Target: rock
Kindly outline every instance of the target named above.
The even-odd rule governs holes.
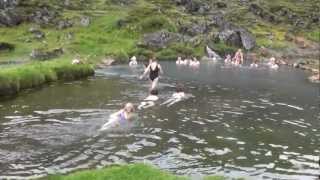
[[[88,27],[90,24],[90,17],[86,16],[82,16],[84,17],[81,17],[80,22],[80,24],[84,27]]]
[[[62,19],[58,21],[56,25],[57,25],[56,28],[60,30],[69,28],[73,26],[73,22],[71,20],[67,19]]]
[[[246,49],[247,50],[253,49],[255,47],[256,43],[255,39],[251,33],[247,30],[241,27],[239,27],[230,23],[225,23],[221,29],[220,30],[218,36],[219,40],[223,41],[224,42],[229,45],[233,46],[242,47]]]
[[[127,20],[123,19],[119,19],[116,23],[117,27],[120,28],[124,27],[130,22]]]
[[[269,12],[258,5],[253,3],[253,4],[250,5],[249,10],[254,14],[265,20],[266,20],[272,23],[279,23],[280,21],[275,15]]]
[[[0,0],[0,9],[3,9],[12,8],[18,5],[19,1],[17,0]]]
[[[218,1],[220,2],[216,2],[215,5],[217,8],[227,8],[227,4],[224,2]]]
[[[56,11],[50,10],[47,8],[45,7],[38,10],[37,10],[30,15],[29,18],[30,21],[40,25],[43,26],[47,26],[51,24],[54,24],[57,17],[58,17],[58,13]]]
[[[5,10],[0,10],[0,26],[4,26],[9,27],[16,26],[22,23],[24,19],[21,15],[21,13],[14,9],[7,9]]]
[[[4,42],[0,42],[0,51],[11,51],[15,49],[15,46],[12,44]]]
[[[31,54],[30,55],[31,58],[36,60],[40,60],[40,61],[52,59],[57,57],[63,54],[63,49],[61,48],[56,48],[58,49],[54,49],[51,51],[45,51],[41,49],[36,49],[32,50]]]
[[[184,34],[190,35],[191,36],[195,36],[197,35],[206,33],[208,29],[206,25],[205,24],[191,23],[193,24],[183,25],[181,26],[179,30],[179,33]]]
[[[143,40],[142,44],[139,45],[144,46],[151,48],[164,48],[169,44],[173,42],[177,42],[181,40],[182,39],[181,35],[174,33],[169,32],[165,30],[162,30],[157,32],[146,34],[143,36]]]
[[[225,23],[224,17],[223,17],[222,13],[217,13],[217,14],[209,16],[209,21],[208,25],[211,26],[219,27],[219,28],[223,26]]]
[[[29,30],[29,32],[33,34],[35,39],[41,39],[45,38],[45,33],[44,33],[41,31],[33,27],[32,26]]]
[[[180,6],[184,6],[186,10],[190,13],[200,13],[202,14],[209,11],[210,10],[210,6],[208,4],[204,3],[199,0],[172,0],[175,4]]]

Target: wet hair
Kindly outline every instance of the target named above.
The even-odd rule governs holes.
[[[150,89],[150,94],[153,95],[158,95],[158,90],[156,89],[152,89],[151,91]]]
[[[177,84],[176,88],[176,92],[183,92],[184,90],[184,88],[182,84]]]

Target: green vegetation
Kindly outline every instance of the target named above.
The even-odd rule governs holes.
[[[17,93],[24,89],[30,88],[37,87],[45,83],[51,82],[59,80],[72,80],[77,79],[88,76],[94,74],[94,70],[92,66],[93,65],[85,64],[72,65],[71,62],[63,59],[58,60],[45,62],[31,63],[26,65],[8,68],[4,69],[0,71],[0,95],[9,95]]]
[[[52,180],[184,180],[188,178],[176,176],[159,170],[149,166],[141,164],[136,164],[134,165],[133,165],[116,166],[104,169],[96,170],[90,170],[79,172],[65,176],[50,176],[45,179]]]
[[[133,165],[113,166],[108,168],[96,170],[87,170],[74,173],[65,176],[63,175],[54,175],[42,179],[51,180],[188,180],[192,178],[180,176],[173,175],[163,171],[157,169],[148,165],[140,164],[131,164]],[[226,178],[219,176],[209,176],[202,179],[205,180],[225,180]]]

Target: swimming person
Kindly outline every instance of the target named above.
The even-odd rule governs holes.
[[[152,58],[149,65],[148,65],[143,74],[143,75],[140,76],[140,80],[141,79],[148,73],[149,73],[149,78],[151,82],[151,88],[149,89],[155,89],[158,83],[159,79],[159,73],[163,74],[163,72],[160,64],[159,64],[155,58]]]
[[[130,59],[129,66],[131,67],[136,66],[138,64],[137,61],[136,57],[134,56]]]
[[[143,109],[151,107],[155,105],[155,101],[157,101],[159,99],[158,94],[158,90],[154,89],[150,90],[150,92],[147,98],[145,98],[143,102],[142,101],[138,107],[139,110],[143,108],[145,108]]]
[[[178,57],[176,63],[178,65],[184,64],[183,63],[183,61],[181,57]]]
[[[112,128],[118,127],[121,125],[123,125],[132,120],[134,116],[134,106],[132,103],[128,103],[126,104],[125,104],[124,108],[115,113],[111,114],[109,118],[109,121],[102,126],[100,130],[102,131],[105,130]]]
[[[271,57],[268,63],[268,66],[272,69],[278,69],[279,67],[278,63],[277,65],[276,63],[276,59],[273,57]]]
[[[200,63],[196,57],[193,57],[193,60],[191,60],[189,65],[194,67],[198,67],[200,64]]]
[[[244,60],[243,53],[242,54],[242,49],[238,49],[233,58],[233,64],[235,65],[239,65],[243,64]]]
[[[258,60],[254,60],[252,63],[251,65],[250,63],[250,67],[253,68],[257,68],[258,66]]]
[[[225,59],[224,62],[227,63],[231,63],[232,62],[232,58],[230,54],[228,54]]]
[[[176,92],[174,92],[170,98],[166,101],[161,104],[162,105],[167,105],[168,108],[170,106],[185,99],[187,99],[191,97],[192,97],[194,96],[190,94],[186,94],[184,91],[184,88],[182,84],[177,84],[176,88]]]

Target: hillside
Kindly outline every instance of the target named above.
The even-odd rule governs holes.
[[[146,60],[151,54],[155,54],[157,58],[166,60],[174,59],[178,56],[201,56],[205,55],[204,48],[207,44],[222,56],[228,53],[233,53],[238,48],[244,48],[247,52],[247,62],[255,58],[260,60],[274,56],[290,64],[301,64],[316,71],[319,66],[319,42],[320,2],[316,0],[272,0],[268,1],[254,0],[230,0],[226,1],[202,0],[70,0],[59,1],[49,0],[0,0],[0,64],[4,67],[17,64],[36,63],[40,61],[55,60],[69,61],[76,56],[90,63],[95,63],[106,57],[111,57],[119,61],[127,61],[131,55],[136,55],[141,60]]]

